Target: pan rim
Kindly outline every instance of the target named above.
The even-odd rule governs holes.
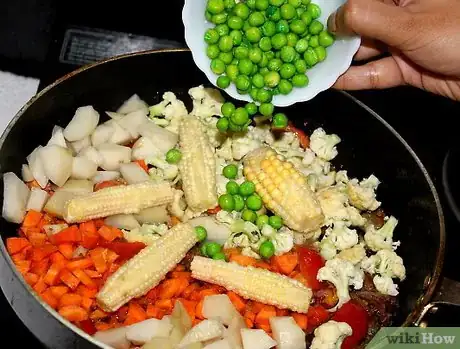
[[[401,327],[407,327],[413,324],[417,317],[417,314],[430,302],[439,283],[444,262],[445,246],[446,235],[445,228],[445,220],[438,192],[428,172],[420,159],[415,152],[401,135],[384,119],[371,108],[350,94],[344,91],[338,91],[356,103],[385,126],[403,145],[409,152],[422,172],[428,184],[434,198],[439,218],[440,240],[436,256],[436,260],[429,277],[425,284],[425,289],[419,298],[415,306],[406,318]],[[139,56],[163,53],[192,52],[187,48],[169,48],[165,49],[160,49],[143,51],[125,54],[113,57],[83,66],[63,76],[36,93],[15,115],[10,121],[0,137],[0,150],[11,130],[19,119],[34,102],[46,94],[50,90],[76,75],[85,71],[103,64],[124,59],[135,56]],[[96,340],[91,336],[64,318],[34,293],[32,288],[27,284],[18,271],[7,251],[3,240],[0,240],[0,250],[10,268],[23,287],[58,321],[77,334],[100,348],[110,349],[111,347],[104,344]]]

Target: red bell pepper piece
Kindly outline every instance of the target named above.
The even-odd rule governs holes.
[[[105,241],[100,243],[100,246],[107,248],[118,254],[122,260],[127,260],[137,255],[140,251],[146,247],[146,244],[139,242],[118,242],[120,241],[106,242]]]
[[[96,333],[97,331],[93,323],[90,319],[88,319],[80,322],[80,328],[84,331],[90,335],[92,335]]]
[[[55,234],[50,236],[50,238],[51,242],[55,245],[59,245],[65,243],[77,243],[81,241],[82,240],[82,236],[78,226],[77,225],[73,225]]]
[[[316,290],[321,288],[321,281],[317,280],[317,276],[319,269],[325,265],[325,261],[319,253],[313,249],[305,247],[299,247],[298,249],[300,270],[302,275],[305,279],[307,284],[311,289]]]
[[[351,336],[346,337],[342,344],[341,349],[351,349],[356,348],[359,343],[366,337],[368,329],[369,320],[367,312],[360,304],[352,300],[340,306],[340,308],[333,314],[332,320],[339,322],[345,322],[349,324],[353,332]]]
[[[323,306],[319,305],[314,305],[309,307],[307,314],[308,322],[308,332],[311,332],[316,328],[329,320],[330,314]]]

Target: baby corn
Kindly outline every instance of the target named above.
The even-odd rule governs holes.
[[[93,193],[87,195],[75,197],[67,202],[64,209],[64,220],[69,223],[81,222],[94,219],[111,216],[117,214],[128,214],[137,213],[146,208],[168,204],[173,201],[173,190],[168,182],[156,183],[150,181],[137,184],[117,186],[102,189]]]
[[[146,294],[149,290],[158,285],[165,276],[171,270],[184,258],[186,254],[198,241],[193,227],[188,224],[178,224],[162,237],[156,240],[123,265],[112,275],[107,280],[103,287],[97,295],[96,299],[101,307],[106,311],[111,312],[115,311],[132,299]]]
[[[182,158],[179,164],[179,169],[183,183],[182,187],[185,195],[185,199],[190,209],[195,212],[202,212],[208,209],[213,208],[217,205],[216,172],[216,165],[212,147],[207,136],[203,130],[203,126],[197,118],[190,116],[183,119],[179,129],[180,144],[182,153]]]
[[[266,207],[281,217],[287,226],[300,232],[308,232],[318,229],[324,221],[324,216],[322,212],[320,204],[311,190],[303,174],[293,167],[292,163],[286,161],[272,149],[268,147],[263,147],[257,149],[246,155],[244,162],[244,174],[248,180],[254,182],[256,191],[261,197]]]
[[[286,276],[262,269],[251,267],[244,267],[232,262],[230,263],[203,257],[195,256],[191,264],[192,277],[196,279],[219,285],[238,294],[243,297],[248,299],[275,306],[282,309],[289,309],[296,312],[307,313],[312,295],[311,290],[299,282]]]

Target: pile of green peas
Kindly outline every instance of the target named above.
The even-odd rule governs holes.
[[[207,20],[216,26],[207,30],[204,38],[207,44],[207,55],[211,60],[211,70],[219,76],[217,86],[225,90],[233,82],[240,94],[249,94],[254,101],[261,103],[270,103],[274,95],[282,94],[287,95],[296,87],[302,88],[308,85],[309,81],[306,73],[308,69],[325,60],[327,55],[326,48],[332,45],[335,40],[318,19],[322,13],[320,7],[309,0],[247,0],[238,4],[233,0],[208,0],[205,15]]]
[[[215,242],[206,242],[207,236],[207,229],[202,226],[195,226],[195,233],[199,242],[202,242],[200,249],[202,256],[209,257],[216,260],[226,260],[225,254],[222,251],[222,246]]]

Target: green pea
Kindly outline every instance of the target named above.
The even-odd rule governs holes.
[[[288,95],[293,89],[292,83],[287,80],[283,79],[282,79],[279,84],[278,88],[280,93],[284,95]]]
[[[316,35],[314,35],[310,37],[309,42],[309,46],[313,48],[318,47],[319,45],[319,37]]]
[[[294,18],[296,16],[296,12],[295,7],[290,4],[285,4],[281,6],[281,17],[286,20],[290,20]]]
[[[265,17],[263,13],[259,12],[254,12],[252,13],[251,13],[248,20],[250,25],[254,27],[259,27],[263,25],[265,21]]]
[[[211,69],[215,74],[219,75],[225,72],[225,63],[221,60],[217,58],[211,61]]]
[[[285,20],[281,20],[277,22],[276,27],[278,33],[282,33],[287,34],[289,31],[289,23]]]
[[[307,86],[309,82],[308,78],[306,75],[302,75],[298,74],[299,75],[295,75],[292,79],[292,82],[293,86],[301,88]]]
[[[236,16],[232,16],[228,19],[227,24],[230,29],[239,30],[243,28],[244,22],[240,17]]]
[[[240,126],[244,125],[248,120],[249,119],[249,115],[246,109],[241,107],[237,108],[231,117],[230,120],[237,125]],[[232,178],[232,179],[236,177],[237,169],[238,168],[234,165],[229,165],[224,168],[224,177],[225,175],[225,169],[229,166],[231,166],[232,170],[233,177],[229,177],[225,176],[228,178]],[[236,169],[236,174],[235,172]]]
[[[232,132],[240,132],[241,130],[241,126],[239,126],[235,124],[230,120],[229,121],[229,127],[228,129]]]
[[[207,48],[207,55],[210,59],[214,59],[218,57],[220,53],[219,47],[216,45],[209,45]]]
[[[262,243],[259,248],[259,253],[262,258],[267,259],[271,258],[274,254],[275,253],[275,249],[274,245],[271,241],[267,240]]]
[[[303,53],[307,50],[308,46],[308,41],[304,39],[300,39],[296,44],[295,49],[297,52],[302,54]]]
[[[307,12],[310,13],[310,14],[313,20],[314,19],[319,18],[321,15],[321,10],[319,6],[313,3],[311,3],[307,5]]]
[[[255,5],[257,10],[262,11],[264,11],[268,9],[269,5],[269,0],[256,0],[256,1]]]
[[[207,243],[203,243],[200,247],[200,251],[201,255],[205,257],[210,257],[207,254],[206,247],[207,249]]]
[[[236,47],[234,51],[234,56],[239,60],[241,60],[247,58],[249,53],[249,49],[245,47],[239,46],[241,47]]]
[[[271,102],[273,97],[272,96],[271,92],[265,89],[259,89],[258,91],[256,100],[261,103],[267,103]]]
[[[218,14],[224,11],[225,9],[225,5],[223,0],[208,0],[207,6],[206,10],[213,14]]]
[[[217,129],[222,133],[225,133],[228,129],[229,125],[229,121],[227,117],[222,117],[224,118],[220,118],[216,124]]]
[[[251,81],[249,77],[245,75],[240,75],[236,78],[235,82],[236,88],[242,92],[246,92],[247,93],[251,86]],[[244,94],[246,93],[241,93]]]
[[[257,214],[253,211],[248,209],[244,209],[241,216],[243,220],[251,222],[255,222],[257,218]]]
[[[234,8],[236,4],[236,1],[234,0],[224,0],[225,9],[230,10]]]
[[[242,32],[239,30],[232,30],[229,34],[229,35],[233,40],[233,44],[234,46],[238,46],[241,44],[243,36]]]
[[[250,28],[251,28],[251,26],[248,21],[245,21],[243,27],[243,31],[245,31]]]
[[[240,212],[244,209],[245,205],[245,203],[244,199],[241,195],[235,194],[237,195],[233,195],[234,200],[235,204],[235,206],[234,210],[238,212]]]
[[[250,75],[252,76],[258,72],[258,66],[255,64],[253,64],[253,67]]]
[[[298,41],[298,37],[297,34],[291,32],[286,35],[287,41],[287,46],[291,47],[295,47]]]
[[[224,36],[228,35],[230,31],[228,26],[225,24],[220,24],[215,27],[215,30],[218,32],[219,36]]]
[[[273,88],[277,86],[278,85],[281,78],[279,73],[275,71],[272,71],[270,72],[264,76],[264,82],[266,87]]]
[[[252,78],[252,83],[254,87],[260,88],[264,87],[264,77],[260,74],[255,74]]]
[[[212,257],[213,260],[221,260],[225,261],[226,259],[226,257],[224,253],[222,252],[219,252],[215,253]]]
[[[321,62],[325,60],[327,56],[327,52],[325,48],[323,46],[319,46],[315,48],[314,49],[314,50],[318,58],[318,61]]]
[[[311,15],[310,12],[306,11],[300,15],[300,19],[304,22],[306,26],[309,26],[313,20]]]
[[[202,226],[197,226],[195,227],[195,231],[198,241],[200,242],[204,241],[207,237],[207,230]]]
[[[282,218],[276,215],[269,217],[269,225],[270,225],[275,229],[280,229],[282,227],[283,223],[283,222]]]
[[[218,57],[219,59],[223,61],[226,65],[231,63],[233,60],[233,56],[231,52],[221,52]]]
[[[312,67],[317,64],[319,60],[318,59],[317,52],[316,54],[315,50],[311,47],[310,46],[304,54],[304,59],[308,67]]]
[[[231,180],[226,185],[226,189],[227,193],[233,195],[238,194],[239,188],[239,186],[235,181]]]
[[[263,53],[262,58],[258,65],[259,65],[260,68],[264,68],[268,66],[269,62],[269,59],[267,55],[268,52],[266,53]]]
[[[256,224],[260,230],[261,229],[262,229],[264,225],[268,224],[269,222],[269,217],[266,215],[261,215],[257,217]]]
[[[226,13],[221,13],[212,16],[212,22],[217,25],[226,23],[228,18],[228,14]]]
[[[172,149],[171,149],[166,153],[166,157],[165,158],[168,163],[172,164],[176,164],[181,160],[182,156],[181,150],[174,148]]]
[[[285,34],[283,33],[278,33],[271,37],[271,43],[274,49],[279,50],[287,44],[287,38]]]
[[[307,64],[306,63],[303,59],[299,59],[294,62],[294,63],[297,73],[301,74],[305,74],[308,68]]]
[[[280,59],[276,58],[271,60],[270,61],[268,65],[268,69],[271,71],[279,71],[283,63]]]
[[[255,186],[253,182],[245,180],[240,186],[239,191],[239,192],[243,197],[247,197],[251,195],[255,192]]]
[[[259,42],[259,47],[262,51],[267,52],[271,50],[272,49],[271,40],[269,37],[263,37]]]
[[[310,4],[311,2],[311,0],[302,0],[302,5],[306,6]]]
[[[257,97],[258,98],[259,89],[254,87],[255,88],[252,88],[249,92],[250,97],[251,95],[252,100],[258,101]]]
[[[296,52],[294,48],[289,46],[286,46],[281,49],[281,60],[287,63],[290,63],[294,61],[296,54]]]
[[[252,195],[248,197],[246,201],[247,208],[253,211],[257,211],[261,209],[262,207],[262,199],[257,195]]]
[[[246,37],[250,43],[256,43],[259,41],[260,41],[262,35],[260,29],[256,27],[250,27],[250,28],[246,30]]]
[[[245,108],[249,115],[255,115],[257,112],[257,105],[254,103],[247,103],[245,106]]]
[[[234,200],[232,195],[228,194],[224,194],[220,196],[218,200],[219,206],[224,210],[229,212],[233,211],[234,207]]]
[[[218,253],[220,253],[222,248],[218,243],[214,242],[211,242],[206,244],[206,255],[212,258]]]
[[[246,0],[246,5],[251,9],[255,9],[256,0]]]
[[[225,89],[229,87],[231,82],[230,78],[229,78],[226,76],[220,76],[217,80],[217,86],[222,89]]]
[[[254,64],[249,59],[245,58],[239,61],[238,68],[240,73],[246,75],[247,75],[251,74],[253,67]]]
[[[233,10],[234,14],[239,17],[245,20],[249,17],[250,13],[250,9],[248,7],[245,3],[242,2],[237,4],[236,5]]]
[[[307,26],[302,20],[298,19],[297,20],[293,20],[290,25],[290,28],[292,32],[300,35],[304,33],[307,29]]]
[[[223,116],[227,117],[231,117],[236,108],[234,104],[230,102],[225,102],[221,107],[221,112]]]
[[[310,34],[315,35],[319,34],[324,29],[324,25],[320,22],[317,20],[313,20],[310,24],[308,29],[309,29]]]
[[[276,88],[272,89],[272,95],[275,96],[280,94],[279,89],[277,86]]]
[[[208,22],[212,22],[212,16],[213,16],[209,11],[205,11],[205,17]]]
[[[268,68],[267,67],[263,67],[265,68],[261,68],[259,71],[259,74],[263,76],[264,76],[270,72]]]
[[[237,93],[241,95],[243,95],[248,94],[248,90],[244,90],[240,89],[237,88]],[[239,126],[240,128],[242,127],[240,126]]]
[[[270,4],[274,6],[280,7],[281,6],[285,3],[285,0],[270,0]]]
[[[305,12],[306,10],[307,9],[303,7],[300,7],[296,8],[297,17],[299,17],[300,19],[301,14]]]
[[[281,12],[279,8],[275,7],[272,8],[269,14],[268,11],[269,13],[270,8],[266,10],[267,16],[268,18],[274,22],[279,22],[277,21],[281,20]]]
[[[287,116],[283,113],[278,113],[274,115],[272,119],[272,125],[274,128],[278,128],[283,129],[288,126],[288,120]]]
[[[288,3],[294,7],[295,8],[297,8],[301,6],[302,4],[302,0],[288,0]]]
[[[280,70],[280,74],[283,79],[289,79],[294,76],[296,72],[296,68],[294,64],[288,63],[284,63],[286,64],[283,64]]]
[[[266,21],[262,26],[262,32],[264,36],[271,37],[276,34],[276,24],[272,21]]]
[[[230,80],[234,82],[238,76],[239,75],[239,71],[237,66],[233,64],[226,66],[226,74],[230,79]]]
[[[324,47],[328,47],[332,45],[333,44],[335,40],[333,36],[328,32],[326,31],[322,31],[318,36],[319,40],[319,44]]]
[[[256,47],[249,49],[249,53],[248,56],[251,61],[256,64],[260,63],[260,62],[262,59],[263,53],[261,49]]]
[[[218,42],[220,37],[218,32],[214,29],[208,29],[205,34],[204,38],[206,43],[210,44],[214,44]]]
[[[269,116],[273,114],[274,110],[274,105],[271,103],[262,103],[259,107],[259,112],[264,116]],[[258,210],[257,208],[256,210]]]

